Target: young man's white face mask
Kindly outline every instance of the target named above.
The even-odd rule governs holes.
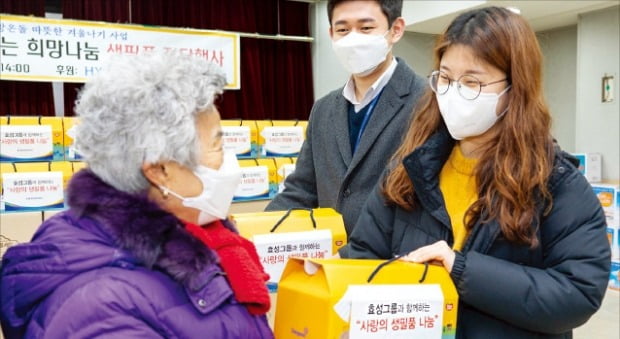
[[[183,205],[189,207],[194,208],[200,211],[198,219],[194,221],[198,225],[203,225],[218,220],[226,218],[231,205],[234,194],[241,180],[241,171],[238,162],[234,153],[229,151],[225,151],[221,167],[217,170],[204,166],[200,165],[194,170],[194,174],[199,178],[203,186],[203,190],[198,196],[192,197],[183,197],[165,187],[160,186],[161,191],[165,191],[182,200]]]
[[[352,74],[364,76],[370,74],[380,63],[384,61],[386,56],[391,49],[385,37],[389,31],[381,35],[367,34],[358,33],[354,31],[349,32],[347,35],[336,41],[332,40],[332,47],[339,60],[345,69]]]

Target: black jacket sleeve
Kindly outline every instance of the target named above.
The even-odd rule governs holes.
[[[382,194],[381,185],[382,180],[379,180],[365,204],[354,229],[348,240],[348,244],[339,250],[339,254],[343,258],[385,259],[393,258],[392,247],[392,241],[394,212],[390,210],[394,207],[387,206],[386,202]]]
[[[610,267],[610,249],[605,233],[606,221],[601,207],[589,184],[579,172],[575,171],[553,190],[553,208],[542,221],[540,228],[543,261],[542,268],[532,267],[471,251],[459,258],[464,260],[462,271],[452,275],[462,301],[483,312],[530,331],[561,334],[583,324],[600,307],[606,288]]]

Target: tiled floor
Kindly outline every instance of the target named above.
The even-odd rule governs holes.
[[[608,289],[601,307],[586,324],[574,330],[574,339],[616,339],[620,338],[620,292]]]

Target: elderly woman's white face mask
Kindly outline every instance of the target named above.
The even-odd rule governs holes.
[[[226,151],[224,155],[223,163],[218,170],[200,165],[193,171],[194,175],[199,178],[202,184],[202,191],[198,196],[190,197],[184,197],[165,187],[160,185],[161,191],[165,191],[182,200],[182,204],[187,207],[194,208],[200,211],[196,221],[192,221],[198,225],[202,225],[207,224],[216,220],[226,219],[235,192],[241,180],[241,171],[235,153],[231,151]]]
[[[157,185],[165,197],[169,194],[179,199],[182,204],[172,203],[167,204],[171,212],[181,219],[200,225],[204,225],[213,221],[226,218],[235,192],[241,180],[241,171],[234,152],[223,152],[219,112],[215,111],[200,115],[197,119],[197,127],[201,145],[201,156],[200,165],[192,170],[185,168],[177,168],[173,167],[170,171],[171,180],[166,184]]]

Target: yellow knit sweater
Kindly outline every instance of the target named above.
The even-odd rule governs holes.
[[[450,156],[442,168],[439,179],[439,184],[451,222],[454,239],[453,250],[460,251],[468,235],[464,225],[464,217],[467,210],[477,199],[477,186],[473,171],[478,159],[468,158],[464,157],[458,144],[457,144],[452,151]]]

